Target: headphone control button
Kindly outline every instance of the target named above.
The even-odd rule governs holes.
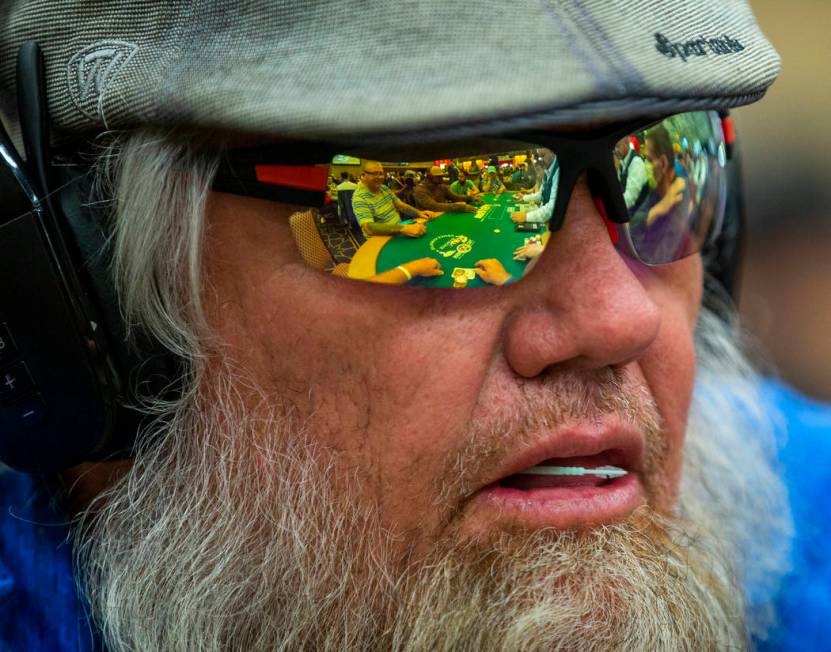
[[[4,370],[0,371],[0,401],[5,401],[24,394],[32,390],[35,386],[31,376],[24,362],[18,362]]]
[[[39,424],[44,420],[46,413],[46,405],[43,396],[39,393],[33,395],[13,404],[0,407],[0,430],[7,431],[17,431],[24,429],[33,427]]]

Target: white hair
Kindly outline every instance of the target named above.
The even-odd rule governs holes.
[[[172,381],[181,388],[181,401],[193,390],[201,373],[210,336],[202,303],[203,292],[201,267],[207,197],[220,160],[221,148],[203,136],[142,128],[128,135],[112,133],[97,153],[94,198],[111,197],[112,271],[120,309],[127,328],[128,339],[133,340],[137,331],[160,343],[163,348],[182,361],[182,377]],[[174,411],[178,404],[153,396],[137,396],[147,412],[163,413]]]
[[[771,601],[782,578],[789,569],[791,540],[793,528],[788,496],[777,465],[779,447],[784,443],[776,434],[784,432],[782,416],[762,398],[761,379],[739,346],[743,338],[736,319],[726,320],[705,309],[701,311],[696,336],[698,368],[684,451],[684,465],[679,503],[681,516],[716,533],[728,548],[749,599],[747,618],[750,630],[761,638],[776,623]]]
[[[184,360],[189,389],[139,441],[132,470],[83,515],[75,534],[79,574],[94,617],[112,650],[358,649],[369,644],[397,649],[470,649],[497,645],[509,649],[601,649],[618,646],[657,648],[675,640],[682,649],[696,649],[695,640],[743,645],[742,597],[730,595],[733,569],[754,600],[747,606],[747,626],[758,637],[774,624],[770,601],[787,566],[790,519],[785,489],[774,471],[775,423],[759,395],[758,378],[739,349],[734,326],[703,310],[697,333],[699,368],[687,439],[677,522],[665,523],[658,517],[598,530],[584,537],[564,532],[550,542],[544,535],[515,546],[509,541],[493,541],[494,556],[477,551],[439,551],[423,567],[393,575],[400,566],[373,514],[355,507],[348,487],[340,494],[322,480],[335,460],[317,446],[287,402],[243,409],[240,395],[247,381],[226,368],[207,374],[204,363],[211,340],[200,298],[205,199],[219,158],[216,150],[195,147],[189,140],[142,130],[111,149],[103,170],[112,176],[115,201],[115,276],[125,316]],[[580,570],[598,567],[604,559],[621,573],[614,584],[573,583]],[[523,587],[492,581],[503,566],[516,564]],[[500,608],[538,601],[509,623],[500,614]],[[645,531],[669,542],[663,552],[654,551]],[[277,448],[265,448],[257,434],[268,429]],[[563,615],[556,630],[544,629],[552,613]],[[469,565],[455,563],[462,552],[474,555]],[[638,620],[649,615],[648,627],[637,630]],[[641,595],[632,588],[638,582],[648,589]],[[620,608],[605,611],[605,600]],[[621,544],[636,541],[636,551]]]

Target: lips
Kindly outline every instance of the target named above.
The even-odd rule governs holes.
[[[605,424],[601,423],[564,429],[539,439],[513,457],[506,461],[488,482],[492,483],[538,466],[582,466],[588,468],[594,468],[608,465],[622,468],[634,474],[641,471],[643,453],[645,444],[643,436],[637,429],[616,424]]]
[[[472,501],[475,518],[485,518],[496,524],[503,521],[529,528],[585,528],[624,520],[645,500],[640,478],[645,441],[642,434],[637,430],[617,424],[608,423],[582,426],[562,430],[542,438],[505,463],[490,481],[477,492]]]

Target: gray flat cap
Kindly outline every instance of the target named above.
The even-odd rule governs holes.
[[[179,1],[3,0],[0,10],[0,111],[13,130],[14,72],[17,49],[24,40],[36,40],[44,50],[52,128],[66,136],[92,130],[123,128],[139,124],[188,125],[289,136],[334,138],[340,135],[488,130],[670,113],[699,108],[723,108],[758,100],[779,73],[779,57],[759,29],[745,0],[481,0],[459,3],[442,0],[367,0],[362,2],[310,0],[183,0]]]

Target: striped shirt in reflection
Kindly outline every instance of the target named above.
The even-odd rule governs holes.
[[[373,193],[361,184],[355,191],[352,198],[353,211],[359,224],[363,230],[365,224],[373,223],[398,224],[401,220],[400,216],[395,207],[394,200],[395,196],[387,186],[382,185],[378,193]]]

